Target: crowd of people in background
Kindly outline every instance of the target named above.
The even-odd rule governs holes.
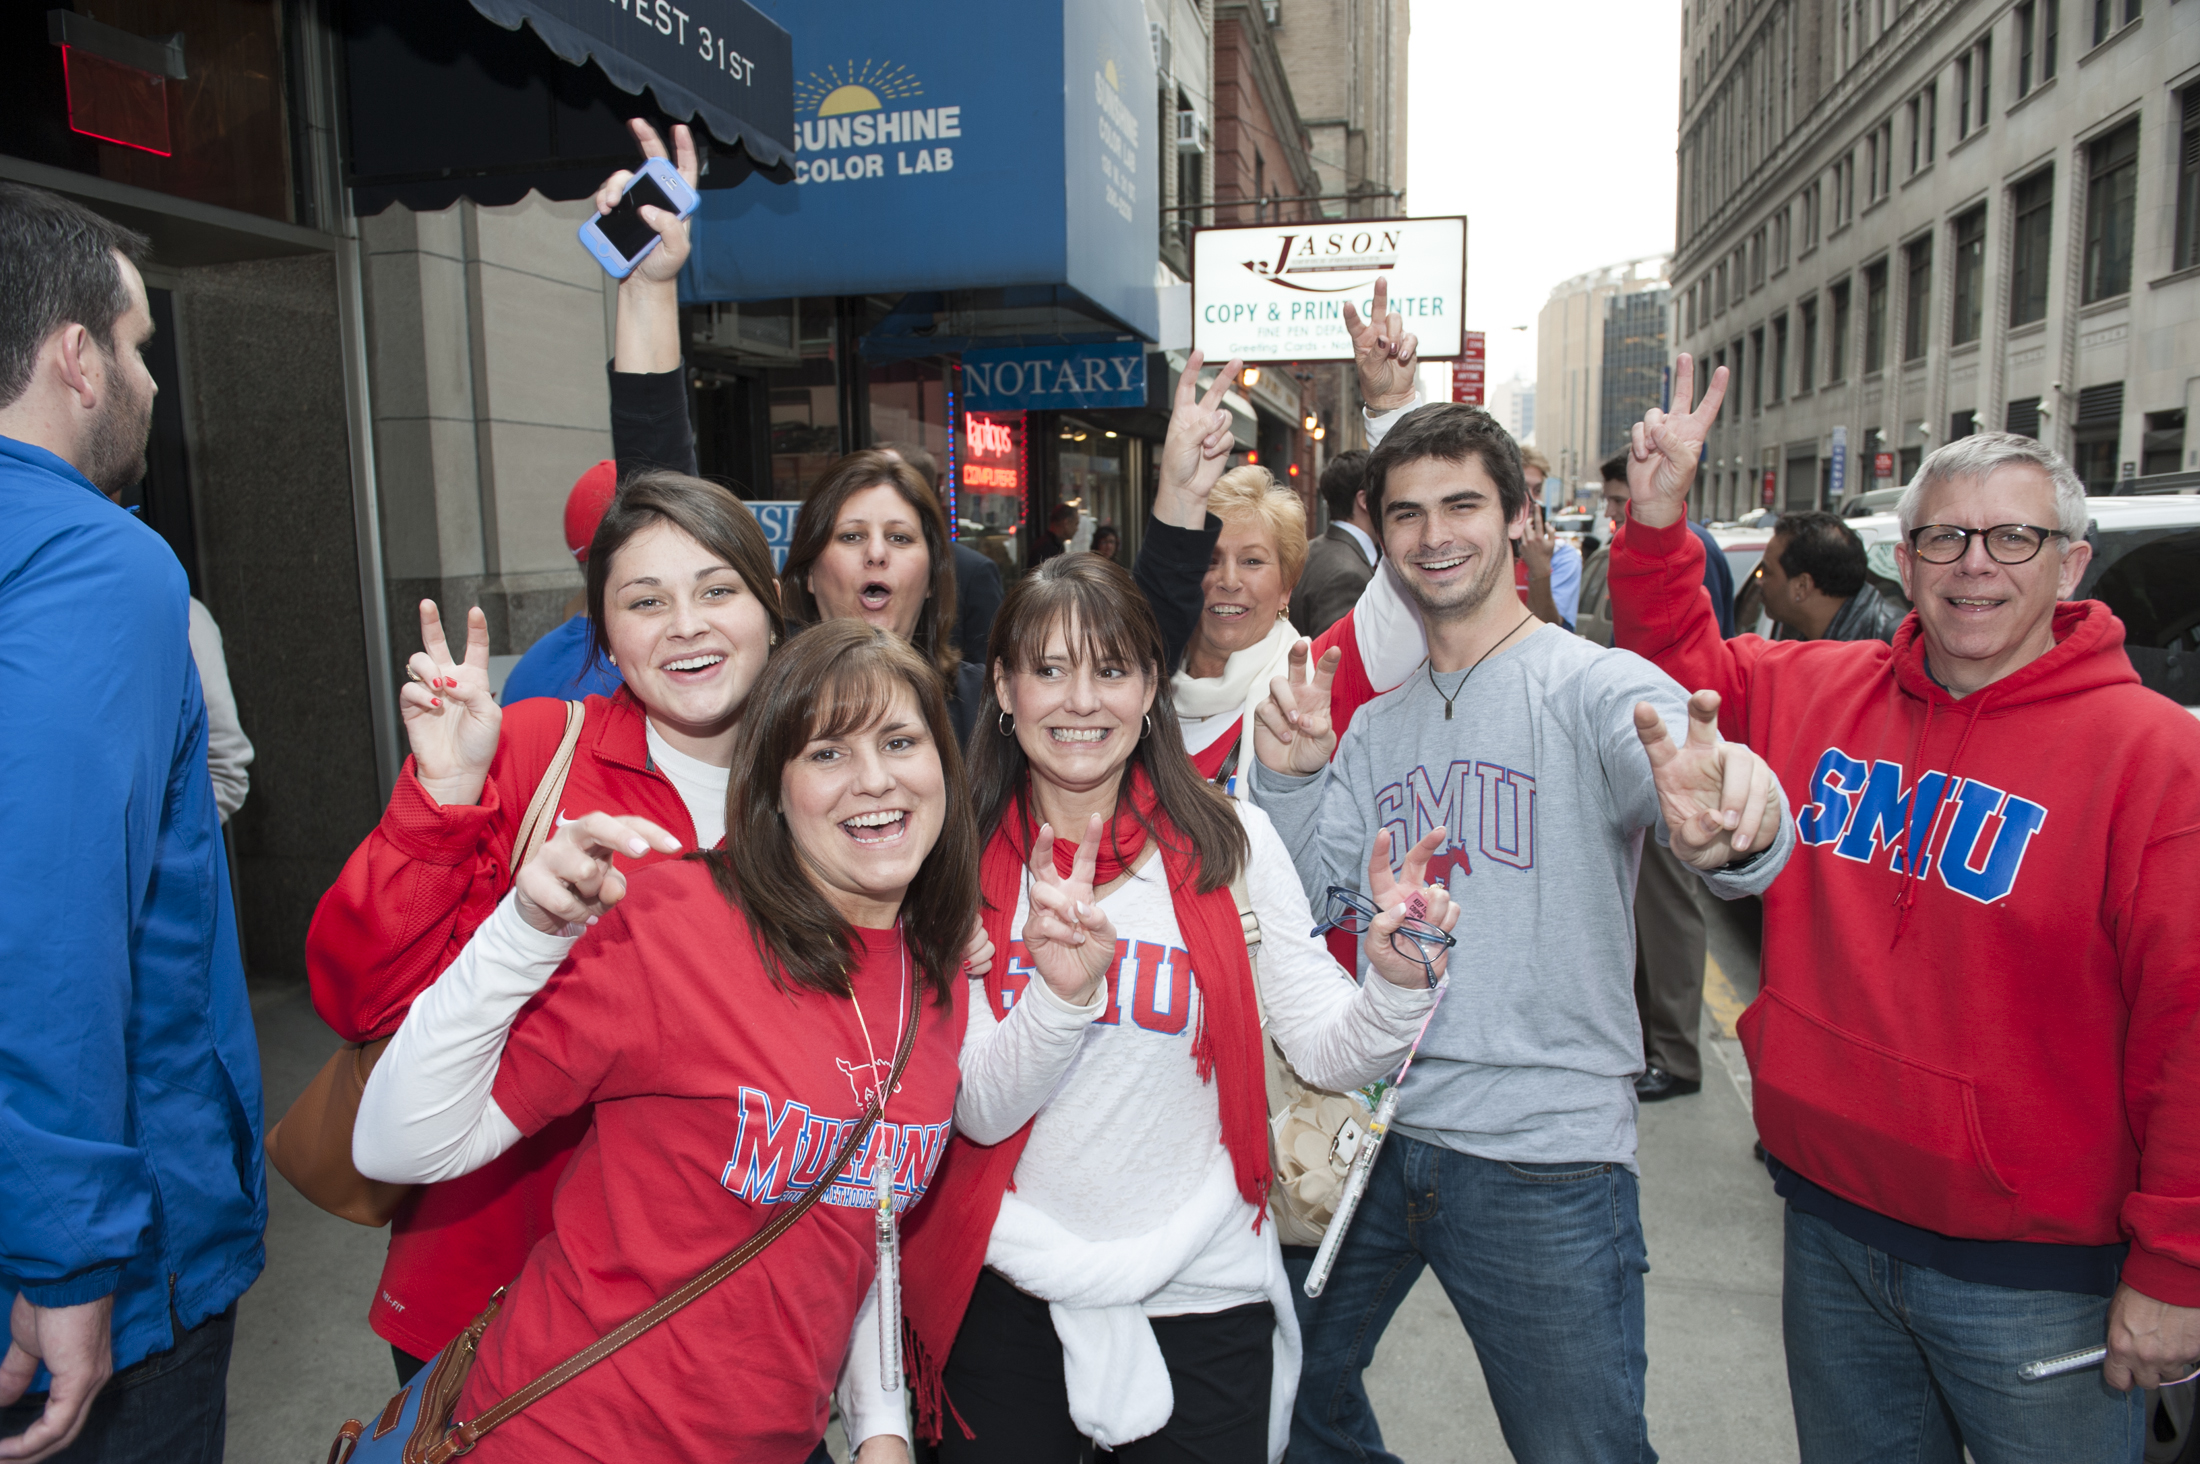
[[[661,242],[618,286],[611,456],[573,485],[564,532],[586,584],[494,694],[486,617],[424,601],[399,703],[409,751],[386,809],[321,901],[305,947],[316,1007],[364,1074],[337,1158],[390,1200],[391,1244],[366,1312],[400,1384],[378,1427],[499,1459],[821,1459],[834,1413],[859,1464],[1116,1458],[1246,1464],[1390,1460],[1364,1377],[1411,1282],[1432,1270],[1471,1341],[1507,1444],[1527,1464],[1649,1460],[1639,1106],[1699,1091],[1706,899],[1763,901],[1763,989],[1743,1019],[1763,1165],[1785,1205],[1786,1362],[1803,1460],[2138,1460],[2149,1390],[2200,1367],[2200,1141],[2178,1114],[2200,1071],[2200,725],[2135,680],[2110,613],[2072,596],[2088,556],[2083,488],[2057,453],[2009,434],[1979,433],[1929,455],[1900,504],[1903,614],[1872,585],[1856,534],[1827,513],[1783,515],[1748,591],[1776,633],[1739,636],[1727,559],[1687,505],[1726,372],[1696,398],[1693,363],[1602,469],[1606,532],[1577,546],[1544,513],[1548,464],[1475,406],[1420,401],[1415,340],[1377,286],[1371,315],[1346,306],[1369,445],[1326,464],[1318,504],[1234,453],[1224,369],[1181,372],[1134,563],[1117,528],[1056,505],[1019,576],[954,540],[931,453],[894,443],[844,455],[807,487],[783,565],[736,494],[698,476],[679,351],[684,222],[644,208]],[[0,860],[0,1274],[12,1306],[0,1391],[0,1458],[219,1460],[235,1304],[264,1262],[261,1086],[220,834],[249,762],[212,632],[162,541],[109,499],[141,476],[150,408],[142,238],[40,190],[0,183],[0,687],[12,695],[6,786],[25,833]],[[1320,1162],[1381,1142],[1327,1241],[1282,1208],[1284,1079],[1322,1094],[1387,1093],[1396,1118],[1327,1132]],[[635,126],[642,149],[696,179],[693,145]],[[2020,1382],[2020,1365],[2097,1346],[2101,1365]]]

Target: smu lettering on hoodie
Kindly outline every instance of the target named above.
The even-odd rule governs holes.
[[[2131,1243],[2122,1278],[2143,1293],[2180,1306],[2200,1305],[2200,1128],[2190,1118],[2200,1076],[2200,722],[2140,684],[2124,653],[2122,624],[2097,601],[2056,607],[2053,650],[2013,674],[1959,700],[1932,681],[1914,614],[1888,644],[1719,639],[1701,588],[1701,546],[1683,529],[1626,524],[1616,538],[1610,569],[1617,638],[1688,685],[1722,694],[1722,729],[1769,759],[1793,808],[1798,845],[1792,867],[1767,891],[1762,993],[1742,1020],[1759,1128],[1768,1153],[1832,1195],[1910,1226],[1961,1239],[2096,1246]]]

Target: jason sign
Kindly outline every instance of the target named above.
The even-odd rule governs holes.
[[[1461,314],[1465,286],[1466,219],[1334,220],[1200,230],[1193,239],[1193,344],[1211,360],[1348,360],[1352,354],[1342,309],[1350,301],[1364,318],[1371,314],[1375,283],[1387,284],[1388,308],[1401,314],[1424,359],[1450,359],[1460,356],[1464,337]]]

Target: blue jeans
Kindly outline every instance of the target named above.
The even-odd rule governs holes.
[[[145,1358],[116,1374],[92,1403],[83,1430],[71,1445],[52,1457],[49,1464],[223,1464],[226,1429],[226,1382],[236,1315],[235,1305],[178,1335],[172,1348]],[[19,1434],[41,1416],[47,1400],[43,1393],[30,1395],[0,1412],[0,1439]]]
[[[1978,1464],[2137,1464],[2143,1452],[2144,1392],[2108,1390],[2097,1367],[2034,1384],[2020,1381],[2016,1370],[2026,1362],[2102,1345],[2109,1300],[2066,1292],[2019,1290],[1958,1279],[1890,1257],[1791,1207],[1786,1211],[1783,1322],[1788,1371],[1802,1464],[1962,1464],[1966,1447]]]
[[[1312,1304],[1290,1442],[1291,1464],[1399,1464],[1384,1446],[1362,1379],[1386,1325],[1425,1266],[1433,1268],[1473,1342],[1507,1443],[1519,1464],[1655,1464],[1645,1425],[1644,1275],[1648,1267],[1639,1217],[1637,1177],[1610,1164],[1516,1164],[1477,1158],[1393,1133],[1385,1146],[1323,1294]]]

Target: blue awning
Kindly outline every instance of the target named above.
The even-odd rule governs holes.
[[[584,0],[470,0],[474,11],[508,30],[529,24],[557,57],[578,67],[592,59],[616,87],[633,95],[649,89],[666,114],[699,122],[724,146],[742,145],[756,165],[770,170],[791,159],[793,148],[793,70],[791,41],[784,27],[740,0]]]
[[[1154,275],[1158,243],[1159,112],[1151,44],[1140,0],[961,0],[952,6],[897,0],[757,0],[794,37],[795,187],[705,194],[682,291],[690,301],[735,301],[823,295],[1046,288],[1068,292],[1102,326],[1112,323],[1151,341],[1159,335]]]

